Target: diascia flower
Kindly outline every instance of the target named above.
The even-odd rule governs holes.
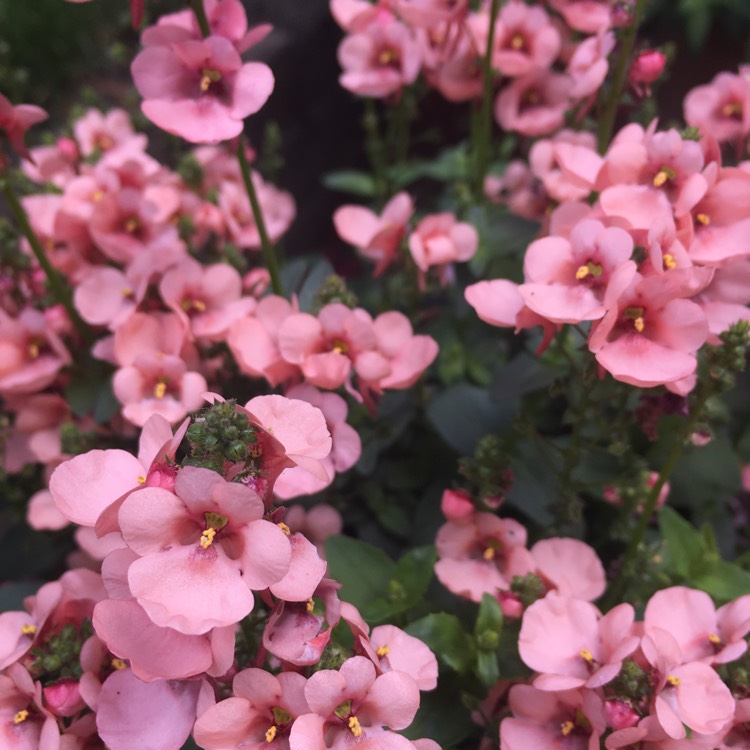
[[[228,39],[218,36],[210,36],[201,41],[191,40],[164,46],[147,47],[133,61],[132,70],[135,84],[144,99],[142,109],[145,115],[158,126],[193,143],[216,143],[238,136],[242,131],[244,118],[258,111],[270,96],[274,86],[274,76],[264,63],[243,63],[235,47]]]
[[[263,519],[264,503],[256,493],[244,485],[226,482],[221,476],[207,469],[187,466],[177,474],[174,493],[158,487],[148,487],[127,497],[120,508],[119,517],[122,534],[129,547],[142,557],[131,564],[128,573],[128,582],[133,595],[157,625],[166,626],[187,634],[201,634],[213,628],[237,623],[252,610],[254,601],[251,591],[263,589],[281,580],[288,571],[292,555],[292,549],[287,536],[279,526]]]

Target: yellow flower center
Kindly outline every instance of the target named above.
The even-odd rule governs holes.
[[[200,546],[204,549],[210,547],[214,540],[215,536],[217,532],[215,528],[209,527],[203,531],[202,535],[200,539]]]
[[[40,347],[38,343],[34,341],[30,341],[27,348],[28,355],[30,359],[35,359],[39,357],[40,353]]]
[[[114,670],[121,670],[127,667],[125,660],[116,657],[111,660],[110,664]]]
[[[362,734],[362,728],[358,719],[356,716],[350,716],[348,720],[348,727],[352,733],[356,737],[360,737]]]
[[[265,739],[267,743],[271,743],[275,738],[277,734],[277,727],[273,724],[265,733]]]
[[[159,380],[154,387],[154,396],[159,399],[163,398],[166,394],[167,390],[167,383],[163,380]]]
[[[710,633],[712,634],[708,634],[707,639],[708,637],[709,642],[715,645],[719,645],[721,644],[721,640],[720,636],[714,633]]]
[[[575,723],[569,720],[562,723],[560,727],[561,734],[564,736],[568,736],[575,728]]]
[[[345,354],[349,351],[349,346],[347,342],[343,340],[339,339],[334,339],[332,346],[332,352],[339,354]]]
[[[582,658],[589,664],[593,663],[594,659],[591,653],[588,649],[581,649],[579,653]]]
[[[586,278],[590,275],[594,278],[599,278],[603,272],[603,267],[590,261],[587,263],[579,267],[576,272],[576,279],[580,281]]]
[[[137,482],[140,484],[145,484],[146,480],[146,477],[142,475],[139,475],[137,478]]]
[[[377,60],[378,64],[384,66],[391,65],[398,62],[399,57],[397,53],[394,49],[388,48],[382,50],[379,54]]]
[[[139,220],[135,217],[130,217],[125,221],[124,226],[125,231],[130,234],[134,233],[138,229],[140,225]]]
[[[510,44],[511,48],[517,51],[522,50],[525,46],[525,39],[521,34],[517,34],[512,37]]]
[[[21,633],[24,635],[34,635],[37,631],[37,626],[33,624],[23,624],[21,627]]]
[[[29,715],[29,711],[24,709],[19,711],[14,715],[13,720],[14,724],[20,724],[26,720],[30,714]]]
[[[291,535],[291,531],[289,527],[285,523],[281,522],[280,521],[277,525],[284,533],[285,535],[289,536]]]
[[[741,116],[742,110],[740,103],[735,101],[727,104],[721,110],[722,114],[726,117],[731,117],[735,118]]]
[[[625,318],[633,322],[633,326],[639,333],[643,332],[645,325],[644,314],[645,312],[643,307],[630,307],[625,310],[624,314]]]
[[[220,72],[214,69],[203,69],[201,72],[200,89],[203,93],[207,92],[213,83],[215,83],[221,80],[222,76]]]
[[[710,217],[705,213],[699,213],[695,216],[695,220],[699,223],[704,226],[709,226],[711,222]]]
[[[668,675],[666,678],[666,682],[671,686],[675,686],[675,687],[681,684],[681,681],[677,676],[673,675]]]
[[[377,648],[376,653],[378,657],[384,657],[390,653],[390,648],[386,645],[384,645]]]
[[[663,166],[658,173],[654,176],[653,181],[653,185],[656,187],[660,187],[664,185],[667,181],[672,180],[676,177],[676,172],[669,167]]]
[[[311,598],[307,600],[306,605],[306,611],[310,613],[314,611],[314,602],[312,598]]]
[[[673,270],[677,265],[675,260],[672,255],[667,253],[663,255],[663,265],[665,270]]]

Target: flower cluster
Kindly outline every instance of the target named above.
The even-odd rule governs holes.
[[[326,565],[309,539],[283,522],[284,509],[273,506],[273,485],[287,466],[327,477],[322,464],[332,447],[323,413],[307,402],[260,395],[243,408],[218,400],[188,428],[187,422],[174,434],[162,416],[152,416],[143,428],[138,457],[121,450],[90,451],[61,464],[51,477],[50,492],[62,516],[100,534],[101,573],[74,569],[27,601],[25,611],[0,614],[2,678],[12,711],[6,728],[17,741],[33,742],[43,734],[69,736],[72,748],[97,735],[113,749],[129,750],[136,744],[177,750],[191,732],[202,748],[239,747],[258,732],[259,741],[320,743],[334,729],[342,738],[373,739],[409,726],[418,708],[419,692],[436,686],[437,662],[427,646],[390,625],[370,630],[354,608],[339,601],[336,583],[325,577]],[[347,622],[355,639],[355,650],[335,668],[319,670],[307,680],[300,669],[320,664],[338,621]],[[258,640],[253,668],[237,661]],[[275,675],[262,668],[267,654],[284,667]],[[184,435],[189,443],[189,457],[176,462]],[[241,647],[239,624],[248,623]],[[414,747],[401,737],[403,748]]]
[[[749,319],[746,305],[750,297],[729,281],[748,272],[748,249],[741,240],[748,223],[750,172],[742,167],[723,167],[716,143],[708,134],[697,140],[676,130],[657,131],[655,121],[647,129],[631,124],[620,131],[602,158],[595,151],[592,142],[563,130],[552,139],[536,142],[530,154],[531,169],[549,199],[559,203],[550,216],[546,235],[529,245],[524,258],[524,283],[518,284],[503,280],[483,281],[466,288],[466,298],[485,322],[519,329],[542,326],[546,344],[564,324],[587,326],[587,344],[602,370],[623,382],[643,387],[662,385],[683,396],[695,386],[696,354],[704,343],[718,343],[718,335],[734,322]]]
[[[509,702],[513,716],[503,720],[500,727],[501,747],[514,750],[531,746],[562,747],[565,737],[571,747],[599,746],[602,740],[607,750],[636,746],[654,748],[683,747],[679,742],[690,736],[690,747],[744,746],[750,739],[747,732],[748,709],[745,635],[750,631],[750,596],[742,596],[716,610],[710,597],[701,591],[679,586],[660,590],[647,602],[642,623],[636,621],[633,606],[624,602],[602,616],[595,606],[577,597],[551,591],[524,612],[519,639],[519,652],[524,663],[536,673],[531,685],[515,685],[510,689]]]
[[[361,96],[397,99],[405,87],[414,83],[421,72],[425,80],[448,100],[458,102],[480,98],[483,88],[483,59],[489,60],[491,74],[501,82],[494,104],[494,118],[503,129],[531,136],[548,134],[562,127],[566,113],[579,109],[586,112],[609,71],[608,57],[615,45],[614,28],[631,22],[627,13],[608,2],[549,2],[553,15],[540,6],[513,0],[502,4],[493,19],[489,3],[483,3],[478,10],[470,10],[466,0],[379,0],[374,5],[364,0],[331,0],[330,5],[335,19],[348,34],[339,45],[338,56],[343,72],[339,80],[343,87]]]

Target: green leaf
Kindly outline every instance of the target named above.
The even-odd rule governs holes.
[[[376,192],[376,185],[374,180],[370,173],[353,170],[340,170],[342,171],[333,172],[326,174],[323,178],[323,185],[330,189],[353,194],[364,197],[373,197]]]
[[[500,677],[500,673],[498,664],[497,653],[494,651],[478,651],[477,656],[476,671],[479,678],[484,685],[489,687],[497,683]]]
[[[750,573],[734,564],[720,559],[715,562],[705,572],[693,577],[690,583],[694,586],[704,591],[716,599],[726,602],[737,598],[750,592]]]
[[[680,515],[670,507],[666,506],[660,511],[658,519],[659,527],[664,543],[664,558],[666,568],[675,573],[686,580],[690,579],[693,573],[699,571],[704,557],[704,543],[700,532]]]
[[[498,602],[494,597],[486,593],[483,595],[474,629],[474,633],[480,650],[491,651],[495,651],[499,643],[503,625],[503,616],[502,611]]]
[[[432,579],[434,567],[437,555],[434,546],[415,547],[401,557],[396,566],[395,578],[403,587],[410,607],[418,603],[424,595]]]
[[[527,393],[547,387],[555,380],[564,374],[564,370],[553,367],[542,359],[527,352],[521,352],[502,368],[491,386],[490,395],[495,399],[517,399]]]
[[[474,659],[475,648],[470,637],[464,630],[458,618],[454,615],[442,612],[430,614],[409,624],[405,629],[407,633],[421,640],[428,645],[442,664],[459,673],[464,673],[470,669]]]
[[[390,583],[396,577],[396,565],[385,552],[367,543],[344,536],[333,536],[326,541],[326,555],[330,576],[341,583],[340,598],[354,605],[366,620],[374,622],[381,621],[400,609],[400,605],[395,605],[388,600],[394,596]]]
[[[485,389],[465,384],[459,384],[448,388],[430,403],[427,408],[427,417],[443,439],[461,455],[472,455],[479,439],[487,434],[498,432],[509,425],[518,405],[516,402],[505,402],[501,404],[493,402]]]

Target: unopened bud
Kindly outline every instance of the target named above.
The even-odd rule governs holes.
[[[629,79],[632,84],[648,85],[653,83],[660,78],[664,70],[667,58],[665,54],[657,50],[645,50],[638,54],[632,64],[629,73]]]

